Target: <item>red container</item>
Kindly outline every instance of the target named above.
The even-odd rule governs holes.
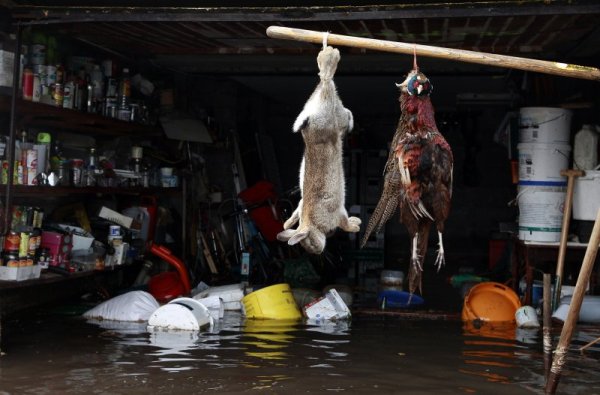
[[[23,70],[23,72],[22,95],[24,100],[32,100],[33,96],[33,84],[34,76],[32,70],[28,68],[27,68]]]

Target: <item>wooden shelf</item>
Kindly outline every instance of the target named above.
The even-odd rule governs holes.
[[[88,134],[100,137],[104,136],[108,137],[121,136],[138,136],[143,137],[158,136],[162,136],[163,132],[160,127],[122,121],[95,114],[86,113],[75,110],[66,109],[42,103],[35,102],[17,99],[16,108],[16,119],[18,125],[34,126],[51,128]],[[4,95],[0,95],[0,111],[9,113],[11,105],[11,96]]]
[[[91,194],[102,195],[110,194],[119,195],[149,195],[158,194],[172,196],[179,196],[182,192],[181,188],[165,188],[159,187],[143,188],[139,187],[131,188],[101,187],[86,187],[50,186],[36,186],[14,185],[12,191],[13,197],[36,197],[43,198],[76,195],[87,195]],[[0,196],[6,195],[6,184],[0,188]]]

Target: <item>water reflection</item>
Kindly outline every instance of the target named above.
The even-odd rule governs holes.
[[[543,362],[542,353],[527,346],[529,344],[538,344],[540,340],[540,329],[532,329],[518,328],[515,323],[474,322],[470,321],[463,324],[464,346],[462,353],[463,359],[466,368],[459,370],[464,374],[482,377],[489,381],[507,384],[515,381],[510,375],[514,369],[519,367],[522,360],[530,361],[537,358]],[[543,380],[543,375],[533,374],[528,381],[538,384]]]
[[[244,324],[243,329],[243,336],[240,342],[245,345],[251,347],[244,353],[248,356],[269,360],[279,360],[286,359],[288,355],[285,349],[296,337],[290,332],[297,330],[301,320],[269,320],[247,319]],[[259,350],[253,350],[254,346]]]
[[[540,330],[521,330],[513,325],[480,326],[464,325],[459,322],[433,322],[378,320],[355,318],[352,322],[270,321],[246,321],[242,315],[229,313],[212,328],[198,332],[147,332],[144,323],[97,322],[90,326],[84,319],[43,316],[43,320],[9,321],[6,328],[5,354],[0,359],[0,393],[35,394],[86,393],[91,388],[97,393],[247,393],[324,393],[332,391],[349,393],[463,394],[468,393],[505,395],[542,394],[544,387],[544,371]],[[597,363],[600,344],[592,346],[582,354],[577,349],[600,336],[598,328],[582,328],[578,326],[579,335],[575,335],[560,387],[560,393],[574,395],[598,393],[599,374]],[[48,330],[53,334],[52,341],[47,337]],[[39,331],[41,323],[47,331]],[[560,335],[555,331],[553,341]]]

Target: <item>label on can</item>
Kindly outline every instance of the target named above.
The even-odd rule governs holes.
[[[26,151],[25,159],[26,167],[29,168],[37,168],[38,152],[37,150],[33,149],[29,149],[27,150]]]
[[[57,70],[56,66],[52,65],[48,65],[47,67],[46,65],[47,75],[47,85],[51,86],[57,82]]]
[[[19,251],[20,241],[20,237],[19,233],[11,231],[6,237],[5,239],[4,246],[4,251],[11,252],[17,252]]]
[[[33,66],[33,71],[34,75],[38,74],[40,81],[40,85],[44,86],[48,84],[47,79],[47,66],[45,65],[37,65]]]
[[[53,86],[52,96],[55,106],[62,107],[64,98],[64,90],[63,84],[59,83],[55,83]]]
[[[28,232],[21,232],[20,234],[19,255],[21,257],[25,257],[28,255],[29,247],[29,243],[30,233]]]
[[[34,74],[33,79],[33,86],[32,101],[35,102],[39,102],[41,99],[42,92],[40,75]]]
[[[33,217],[32,226],[35,228],[41,228],[44,215],[44,210],[38,207],[34,207],[33,213]]]

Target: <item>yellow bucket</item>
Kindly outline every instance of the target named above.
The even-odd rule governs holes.
[[[247,318],[264,319],[299,319],[303,317],[296,303],[290,288],[289,284],[276,284],[253,292],[243,297],[242,301]]]

